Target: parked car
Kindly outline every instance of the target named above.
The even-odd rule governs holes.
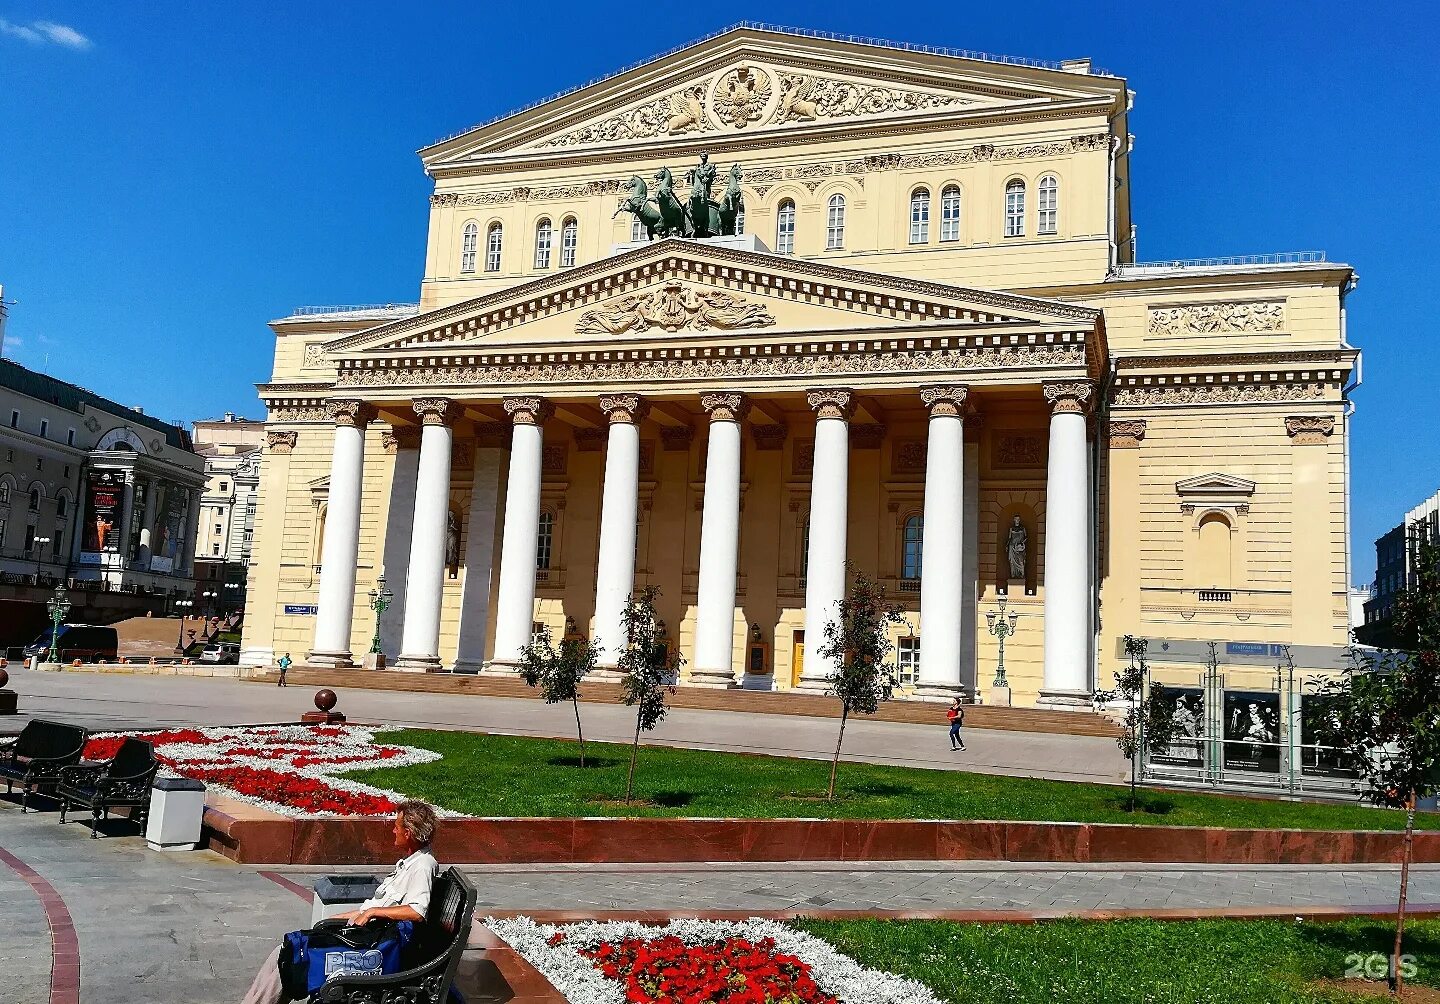
[[[104,660],[113,662],[118,659],[118,634],[116,628],[81,624],[63,624],[59,626],[58,655],[61,662],[70,662],[76,659],[89,662]],[[24,651],[25,657],[35,657],[43,660],[48,659],[52,646],[52,628],[46,628]]]
[[[206,646],[199,657],[199,661],[204,663],[227,664],[239,664],[239,645],[234,643],[213,643]]]

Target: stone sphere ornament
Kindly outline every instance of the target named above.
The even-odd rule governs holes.
[[[316,708],[323,712],[329,713],[339,701],[333,690],[326,688],[320,690],[315,694],[314,701]]]
[[[0,667],[0,688],[5,688],[9,680],[9,675],[6,669]]]

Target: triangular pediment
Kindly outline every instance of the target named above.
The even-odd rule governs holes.
[[[722,143],[748,135],[893,122],[899,127],[918,119],[981,115],[1002,109],[1042,111],[1124,101],[1124,81],[1115,78],[1005,62],[967,54],[740,27],[422,149],[421,155],[431,172],[497,157],[577,153],[627,147],[671,148],[690,139]]]
[[[907,279],[674,237],[509,289],[331,340],[324,346],[327,355],[338,360],[421,352],[512,350],[519,348],[609,349],[690,340],[700,345],[719,336],[782,338],[844,338],[903,329],[907,337],[923,337],[927,330],[968,329],[992,334],[999,347],[1013,330],[1079,345],[1098,327],[1100,311],[1058,301]]]
[[[1176,493],[1182,496],[1214,497],[1221,496],[1252,496],[1256,489],[1256,483],[1231,475],[1220,473],[1210,473],[1176,482]]]

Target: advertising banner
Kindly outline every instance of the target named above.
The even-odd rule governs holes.
[[[123,534],[120,525],[123,505],[124,477],[120,471],[92,470],[88,476],[85,491],[85,523],[83,528],[82,551],[97,555],[101,553],[116,553],[120,551]],[[83,563],[99,564],[99,559]]]

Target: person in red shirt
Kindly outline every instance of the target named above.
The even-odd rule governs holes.
[[[946,716],[949,722],[949,734],[952,751],[964,751],[966,747],[964,742],[960,735],[964,717],[963,705],[957,696],[947,711]]]

